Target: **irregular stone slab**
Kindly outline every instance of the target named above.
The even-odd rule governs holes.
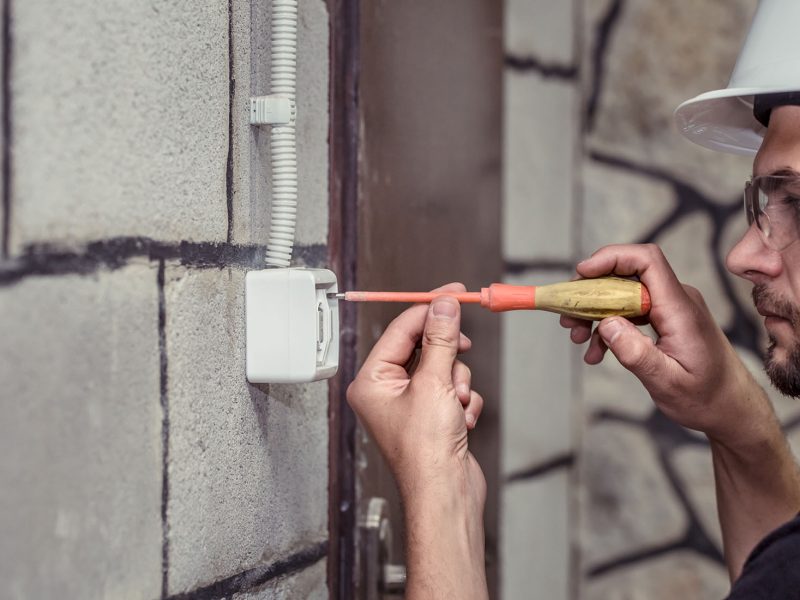
[[[733,0],[726,2],[669,3],[658,0],[639,0],[624,3],[618,19],[612,28],[603,62],[602,86],[593,126],[587,138],[587,147],[592,150],[623,157],[640,164],[657,166],[695,185],[711,198],[727,203],[739,196],[742,182],[750,171],[751,158],[711,152],[691,143],[675,130],[672,113],[680,103],[700,93],[726,85],[755,7],[751,0]],[[610,5],[606,0],[591,0],[586,3],[584,29],[585,66],[593,70],[595,42],[599,24]],[[586,79],[593,82],[593,71],[588,71]]]
[[[584,198],[582,218],[581,258],[586,257],[601,247],[609,244],[632,243],[639,241],[667,217],[675,209],[675,194],[671,185],[638,174],[587,159],[582,168]]]
[[[159,397],[158,302],[155,269],[139,265],[88,276],[33,277],[0,289],[0,379],[3,387],[0,426],[0,532],[0,570],[5,598],[158,598],[161,590],[161,551],[162,414]]]
[[[722,553],[722,538],[717,509],[713,466],[710,448],[694,446],[685,446],[675,450],[672,454],[671,459],[682,484],[682,488],[689,498],[696,515],[700,521],[705,533]]]
[[[724,567],[690,551],[679,551],[648,561],[621,568],[597,579],[584,580],[580,596],[581,600],[650,600],[703,599],[714,600],[726,597],[730,590],[727,574]]]
[[[653,403],[649,395],[639,380],[629,371],[620,364],[611,352],[607,352],[602,362],[598,365],[587,365],[583,362],[581,366],[583,406],[586,418],[591,419],[593,415],[605,410],[623,414],[631,418],[644,419],[653,411]],[[580,346],[580,352],[582,357],[589,343]]]
[[[714,263],[714,252],[710,243],[713,225],[709,215],[702,213],[693,213],[686,216],[674,225],[656,240],[680,281],[685,284],[691,285],[699,289],[715,320],[722,328],[726,327],[734,315],[732,306],[722,287],[719,274]]]
[[[169,471],[169,538],[170,594],[190,590],[240,572],[261,563],[277,560],[327,537],[328,435],[326,382],[304,385],[274,385],[268,390],[249,385],[245,378],[244,287],[244,272],[231,269],[188,270],[178,267],[168,268],[165,286],[168,362],[168,394],[170,422]]]
[[[685,531],[688,521],[659,463],[653,443],[644,431],[632,426],[605,422],[590,426],[584,436],[580,466],[581,496],[581,521],[584,525],[581,542],[584,571],[625,555],[680,539]]]

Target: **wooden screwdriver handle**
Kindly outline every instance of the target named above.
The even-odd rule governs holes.
[[[535,287],[535,308],[587,320],[599,320],[611,316],[619,316],[631,318],[647,315],[650,311],[651,303],[649,292],[642,282],[614,277],[593,278]]]

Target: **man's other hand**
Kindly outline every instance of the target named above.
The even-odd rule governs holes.
[[[405,311],[391,323],[374,347],[347,393],[349,403],[373,437],[394,474],[404,499],[428,485],[455,474],[463,475],[482,501],[485,496],[485,483],[479,467],[468,450],[467,431],[475,426],[483,407],[483,399],[471,386],[470,369],[456,357],[471,347],[471,341],[460,332],[460,305],[454,298],[440,297],[429,305],[417,305]],[[465,292],[464,285],[453,283],[433,291]],[[420,341],[421,352],[416,369],[412,367]]]

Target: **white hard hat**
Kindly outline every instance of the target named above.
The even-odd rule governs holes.
[[[800,0],[761,0],[727,88],[702,94],[681,104],[675,111],[676,122],[680,131],[693,142],[714,150],[750,155],[755,154],[762,143],[771,107],[781,104],[800,104],[800,93],[781,97],[776,94],[800,92],[800,47],[798,43],[798,30],[800,26]],[[762,123],[754,115],[754,102],[759,113]]]

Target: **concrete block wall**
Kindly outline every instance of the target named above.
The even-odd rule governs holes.
[[[0,571],[7,598],[326,598],[328,445],[327,384],[251,386],[244,377],[244,274],[263,265],[268,219],[267,133],[248,126],[248,96],[267,92],[269,1],[233,0],[147,4],[118,1],[102,4],[73,0],[56,3],[8,0],[2,13],[0,120],[3,127],[0,283],[0,370],[4,417],[0,423]],[[300,197],[297,263],[323,267],[327,261],[328,183],[328,15],[324,0],[303,0],[300,7],[299,112]]]

